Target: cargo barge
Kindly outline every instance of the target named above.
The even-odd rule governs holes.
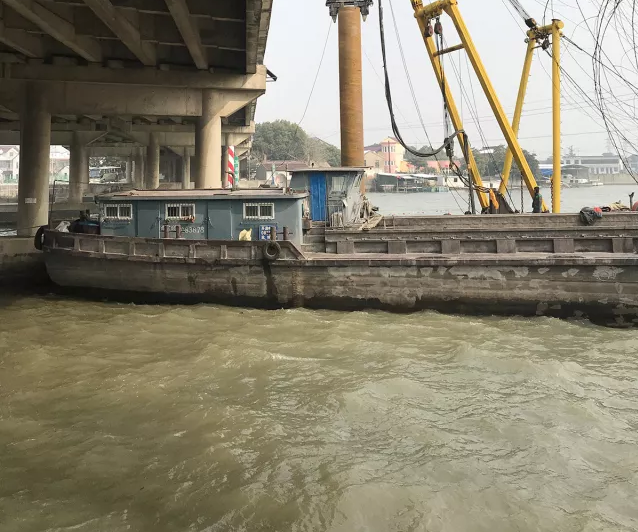
[[[455,313],[510,314],[584,318],[609,326],[635,326],[638,322],[638,212],[608,213],[593,226],[583,225],[577,214],[537,215],[384,217],[376,214],[359,191],[363,168],[317,169],[294,172],[290,189],[149,191],[122,192],[99,197],[100,235],[44,230],[42,243],[48,274],[55,283],[77,293],[104,295],[149,302],[215,302],[271,308],[300,307],[352,310],[379,309],[401,312],[429,309]]]

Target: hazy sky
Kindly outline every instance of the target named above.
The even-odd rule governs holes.
[[[268,84],[266,94],[258,101],[257,122],[284,119],[297,123],[303,115],[329,29],[330,33],[325,57],[307,113],[301,125],[308,132],[338,146],[340,142],[339,125],[337,26],[331,22],[324,0],[275,0],[265,63],[278,77],[278,82]],[[405,141],[420,145],[426,142],[412,99],[397,44],[390,4],[394,9],[407,64],[427,130],[433,145],[440,145],[444,137],[442,101],[409,0],[383,0],[389,66],[397,119]],[[496,91],[510,120],[513,113],[526,46],[522,21],[506,0],[459,0],[459,6]],[[463,52],[446,55],[445,66],[473,146],[492,145],[505,142],[487,102]],[[363,27],[363,86],[365,142],[371,144],[392,133],[383,89],[377,1]],[[544,158],[551,154],[551,58],[540,51],[535,55],[519,137],[523,147]],[[562,114],[563,154],[570,145],[580,154],[599,154],[607,150],[608,136],[601,120],[572,86],[564,84]],[[577,0],[553,0],[546,13],[548,24],[553,15],[565,22],[565,34],[590,52],[593,48],[593,39],[578,8]],[[563,47],[563,66],[589,96],[594,96],[591,59],[567,45]],[[609,84],[630,109],[632,117],[635,96],[629,88],[612,79]],[[521,0],[521,4],[540,24],[545,7],[545,0]],[[622,54],[625,47],[611,39],[605,43],[608,54],[618,65],[628,61]],[[444,15],[442,21],[449,46],[459,40],[450,19]],[[461,102],[460,85],[452,67],[452,60],[461,73],[461,79],[469,100]],[[592,0],[579,0],[587,18],[596,13]],[[485,143],[472,119],[472,107],[476,109]],[[632,140],[637,136],[634,122],[625,130]],[[638,85],[635,70],[628,69],[626,75]]]

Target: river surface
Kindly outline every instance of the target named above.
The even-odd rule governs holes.
[[[367,193],[373,204],[379,207],[382,214],[391,215],[410,215],[461,214],[468,210],[468,190],[457,191],[453,190],[448,192],[438,193]],[[629,207],[629,194],[635,191],[636,195],[634,202],[638,201],[638,184],[632,185],[606,185],[598,187],[563,188],[561,198],[561,213],[577,213],[585,206],[601,206],[620,201]],[[509,203],[516,209],[521,210],[521,199],[520,188],[514,188],[508,198]],[[523,212],[531,213],[531,198],[525,188],[523,198]],[[541,188],[541,193],[547,205],[551,209],[551,193],[550,189]],[[476,201],[477,212],[480,212],[480,204]]]
[[[380,531],[638,531],[638,333],[546,318],[476,318],[447,316],[429,312],[401,315],[378,312],[345,313],[302,310],[265,311],[214,306],[144,306],[76,301],[55,296],[0,297],[0,531],[87,531]]]

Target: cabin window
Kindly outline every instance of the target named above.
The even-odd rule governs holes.
[[[247,219],[259,219],[257,220],[274,219],[275,218],[274,207],[274,203],[244,203],[244,218]]]
[[[195,215],[195,204],[166,204],[166,214],[165,218],[168,220],[183,220],[193,218]]]
[[[106,204],[104,210],[104,220],[132,220],[132,204]]]

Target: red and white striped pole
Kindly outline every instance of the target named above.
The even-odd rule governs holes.
[[[231,188],[234,186],[235,174],[235,146],[227,146],[228,156],[228,165],[226,170],[228,186]]]

